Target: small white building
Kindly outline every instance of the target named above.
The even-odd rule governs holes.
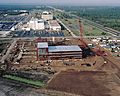
[[[41,18],[45,20],[45,21],[49,20],[53,20],[53,14],[49,12],[45,11],[44,11],[41,16]]]
[[[44,20],[40,19],[41,20],[36,19],[32,19],[29,23],[29,28],[33,29],[34,30],[44,30],[45,28]]]
[[[48,20],[49,27],[51,31],[61,31],[61,27],[57,21],[55,20],[50,20],[49,22]]]

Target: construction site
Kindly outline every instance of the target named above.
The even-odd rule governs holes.
[[[35,80],[39,80],[45,83],[45,90],[53,90],[66,92],[79,95],[89,96],[89,94],[93,94],[91,96],[111,96],[106,93],[112,92],[110,90],[114,91],[111,94],[115,93],[120,90],[116,89],[117,90],[112,90],[113,85],[115,88],[119,87],[119,66],[120,68],[118,61],[117,61],[111,56],[105,56],[103,51],[101,51],[102,49],[98,51],[98,48],[90,48],[84,45],[81,41],[80,39],[70,38],[36,38],[38,39],[30,40],[31,39],[25,40],[17,40],[15,44],[11,50],[9,55],[7,59],[5,60],[5,64],[7,64],[7,67],[3,67],[1,68],[6,68],[6,73],[4,74],[30,79]],[[51,46],[56,48],[54,52],[50,50]],[[62,48],[62,50],[58,50],[57,47],[58,47]],[[78,50],[74,50],[74,48],[78,48]],[[42,89],[37,89],[37,91],[41,90]],[[117,96],[119,95],[115,95],[113,96]],[[97,92],[99,92],[99,95],[98,94]],[[88,92],[85,91],[88,90]],[[63,83],[62,85],[60,84]]]
[[[25,78],[30,80],[41,81],[42,83],[33,84],[31,85],[40,86],[34,91],[41,92],[50,96],[120,96],[120,77],[119,72],[120,74],[120,69],[119,60],[113,57],[111,53],[103,48],[95,44],[91,41],[88,39],[84,39],[82,25],[80,20],[79,19],[80,27],[80,36],[79,38],[71,37],[49,37],[29,39],[16,39],[10,47],[10,49],[7,56],[3,56],[2,60],[1,58],[2,65],[1,67],[5,72],[2,74],[4,78],[15,80],[18,78],[12,78],[16,76],[16,77]],[[32,84],[23,80],[21,80],[23,83]]]

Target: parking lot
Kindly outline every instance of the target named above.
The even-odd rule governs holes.
[[[19,23],[15,22],[0,22],[0,31],[8,31],[14,26]]]
[[[8,31],[14,26],[18,24],[18,23],[26,20],[27,16],[10,16],[6,17],[2,18],[4,17],[0,17],[0,31]]]
[[[13,37],[64,37],[64,33],[62,32],[55,32],[41,31],[17,31],[13,32]]]
[[[27,16],[9,16],[7,17],[0,17],[0,21],[5,22],[3,21],[7,22],[5,21],[11,22],[9,21],[17,22],[24,21],[25,20]]]

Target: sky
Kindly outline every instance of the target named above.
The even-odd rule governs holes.
[[[120,0],[0,0],[0,4],[54,4],[63,5],[67,4],[70,5],[68,4],[73,5],[116,5],[120,6]]]

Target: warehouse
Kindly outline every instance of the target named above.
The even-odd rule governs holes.
[[[55,20],[51,20],[47,23],[49,23],[49,27],[51,31],[61,31],[61,27],[57,21]]]
[[[39,42],[37,45],[37,60],[44,60],[53,59],[51,60],[55,59],[59,59],[70,58],[68,59],[76,58],[77,60],[77,58],[81,59],[82,57],[82,49],[77,45],[63,45],[53,46],[49,46],[47,42]]]

